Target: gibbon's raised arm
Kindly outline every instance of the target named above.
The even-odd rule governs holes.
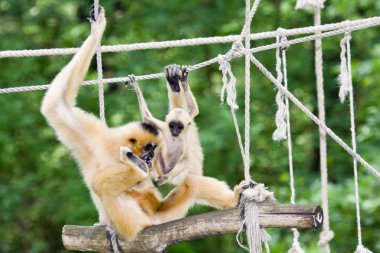
[[[199,113],[198,105],[194,96],[188,84],[188,71],[187,67],[183,66],[181,67],[177,65],[168,65],[165,69],[167,84],[169,103],[169,111],[170,111],[176,108],[180,108],[186,110],[192,118],[196,117]]]
[[[136,93],[138,101],[140,113],[143,120],[145,122],[153,124],[159,129],[161,129],[165,128],[165,124],[163,121],[159,120],[152,115],[143,96],[143,94],[140,88],[136,79],[133,75],[129,75],[128,77],[129,81],[127,81],[126,85],[131,85],[133,88],[135,93]]]

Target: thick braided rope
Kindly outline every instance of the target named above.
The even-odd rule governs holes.
[[[278,90],[276,95],[275,98],[278,109],[276,113],[275,120],[276,127],[277,127],[272,136],[273,140],[278,141],[286,139],[287,128],[286,125],[286,118],[287,110],[284,98],[284,96],[280,90]],[[282,48],[278,47],[276,50],[276,67],[277,81],[282,84],[284,77],[283,79],[282,66],[282,61],[281,54],[283,50]],[[282,35],[281,37],[280,35],[276,37],[276,43],[280,43],[282,39]],[[280,27],[279,30],[281,29]]]
[[[330,248],[328,242],[332,239],[326,237],[325,234],[332,234],[332,230],[330,233],[329,215],[328,196],[328,179],[327,156],[327,150],[326,133],[323,128],[319,127],[320,158],[321,184],[321,191],[322,207],[324,211],[324,215],[323,230],[320,235],[319,245],[323,247],[325,253],[330,253]],[[321,123],[325,125],[325,108],[323,80],[323,68],[322,45],[322,40],[319,38],[315,40],[315,66],[316,82],[317,90],[318,112],[318,117]],[[321,8],[314,8],[314,25],[321,25]],[[319,30],[316,34],[320,34]]]
[[[303,112],[317,125],[322,128],[326,133],[328,135],[344,149],[348,153],[365,168],[372,174],[377,178],[380,179],[380,173],[369,164],[358,154],[350,147],[338,136],[328,127],[319,120],[318,117],[313,114],[306,106],[302,104],[298,98],[297,98],[283,86],[277,82],[276,78],[271,74],[267,68],[265,68],[252,54],[251,60],[256,67],[279,89],[283,91],[284,95],[287,97]]]
[[[134,51],[141,50],[156,49],[178,47],[192,46],[201,45],[221,43],[228,43],[233,42],[239,39],[241,35],[230,35],[226,36],[220,36],[200,38],[186,39],[166,41],[127,44],[115,45],[105,45],[101,46],[101,53]],[[319,26],[315,26],[296,28],[286,30],[284,35],[288,37],[297,35],[315,33],[317,30],[322,32],[350,27],[365,24],[376,23],[380,21],[380,16],[352,21],[345,21],[337,23],[327,24]],[[18,50],[8,50],[0,51],[0,58],[23,57],[35,57],[57,55],[68,55],[77,53],[80,48],[53,48],[51,49]],[[250,35],[251,40],[258,40],[272,38],[278,36],[278,31],[271,31],[269,32],[264,32]]]
[[[244,175],[247,182],[251,181],[251,178],[249,170],[250,164],[250,66],[251,62],[250,59],[250,40],[249,36],[250,34],[250,27],[252,19],[256,11],[258,4],[261,1],[259,0],[254,1],[254,5],[256,8],[251,11],[250,4],[250,0],[245,0],[246,7],[245,18],[246,16],[245,23],[242,33],[245,39],[245,86],[244,84],[245,90],[245,117],[244,146],[245,150],[244,167]]]
[[[375,21],[371,22],[350,27],[348,27],[320,34],[308,36],[291,40],[286,41],[279,43],[275,43],[267,45],[254,48],[250,50],[253,53],[255,53],[277,48],[278,47],[288,47],[292,45],[314,40],[320,38],[324,38],[358,30],[380,25],[380,18]],[[32,86],[27,86],[7,88],[0,89],[0,94],[18,92],[23,92],[41,90],[47,89],[50,85],[36,85]],[[218,62],[218,57],[216,57],[200,63],[199,63],[189,67],[189,71],[193,71],[210,65]],[[154,73],[156,74],[151,74],[139,76],[135,76],[137,81],[147,80],[165,77],[165,73]],[[123,83],[127,81],[129,77],[114,77],[116,78],[103,79],[103,84],[118,83],[118,82]],[[82,83],[82,85],[93,85],[97,84],[97,80],[89,80]],[[236,54],[234,58],[241,57],[245,54]],[[286,35],[286,30],[284,35]]]
[[[105,114],[104,95],[104,88],[102,80],[103,80],[102,60],[101,49],[101,43],[100,41],[96,52],[97,72],[98,77],[97,79],[98,87],[99,107],[99,116],[102,121],[105,122]],[[98,17],[99,5],[99,0],[94,0],[94,13],[95,17]]]

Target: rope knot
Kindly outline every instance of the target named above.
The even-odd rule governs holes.
[[[221,89],[221,103],[224,104],[225,100],[225,93],[227,93],[227,103],[233,110],[237,110],[239,108],[236,102],[236,79],[232,71],[231,66],[229,61],[233,58],[239,55],[243,52],[243,46],[241,41],[237,41],[232,44],[231,49],[224,55],[219,54],[217,58],[220,65],[219,69],[221,70],[222,74],[222,79],[223,85]]]
[[[318,242],[318,245],[323,246],[328,245],[328,244],[334,237],[334,235],[333,231],[329,230],[325,231],[324,231],[320,234],[320,238]]]
[[[249,187],[243,186],[243,188],[242,195],[244,200],[247,201],[253,201],[258,203],[262,202],[268,197],[273,197],[273,192],[268,191],[264,184],[256,184],[252,182],[250,182],[247,186]]]

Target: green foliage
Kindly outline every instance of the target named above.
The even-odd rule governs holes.
[[[0,252],[65,252],[61,242],[61,229],[64,224],[91,225],[97,221],[97,215],[76,165],[69,153],[56,139],[53,132],[38,111],[44,91],[0,95],[0,142],[2,149],[0,153]],[[126,1],[114,0],[101,2],[106,8],[108,24],[102,44],[116,44],[236,34],[240,32],[244,18],[244,1],[213,0],[163,1]],[[90,30],[86,18],[89,11],[89,1],[79,0],[54,1],[50,0],[0,0],[0,50],[75,47],[79,46]],[[243,178],[242,162],[229,109],[219,103],[221,77],[217,64],[190,74],[190,80],[201,110],[197,122],[205,155],[205,174],[227,181],[231,187]],[[368,162],[379,168],[380,158],[377,153],[380,141],[380,134],[376,131],[380,125],[380,45],[379,28],[353,32],[352,50],[358,139],[358,150]],[[268,185],[280,201],[285,203],[289,202],[289,194],[286,144],[272,141],[276,106],[274,101],[275,89],[257,70],[252,70],[252,170],[253,178]],[[329,195],[331,226],[336,234],[331,246],[334,252],[353,252],[356,245],[356,236],[352,160],[338,145],[328,140],[330,191]],[[132,73],[136,75],[160,72],[164,66],[173,63],[191,65],[208,59],[227,51],[231,45],[216,44],[194,47],[103,54],[105,77],[125,76]],[[291,111],[297,198],[298,203],[320,203],[318,151],[318,129],[293,105]],[[48,83],[70,58],[70,56],[41,57],[0,59],[0,88]],[[338,102],[339,42],[341,36],[324,39],[324,70],[327,124],[348,142],[350,142],[348,106]],[[288,51],[288,78],[291,91],[313,111],[317,113],[316,102],[313,51],[313,43],[292,46]],[[275,30],[279,26],[289,28],[312,25],[311,12],[294,10],[295,1],[262,1],[252,25],[252,32]],[[380,245],[376,235],[380,235],[380,200],[377,195],[380,191],[380,183],[360,167],[360,176],[363,235],[364,244],[375,252],[380,252]],[[380,2],[373,0],[327,0],[322,22],[327,23],[376,16],[380,10]],[[106,89],[106,111],[108,123],[113,126],[132,120],[140,120],[135,96],[118,85],[108,85]],[[173,246],[168,252],[245,252],[237,246],[233,235],[224,235]],[[163,117],[168,108],[164,80],[153,80],[140,83],[155,116]],[[291,234],[289,230],[270,229],[272,252],[286,252],[291,246]],[[90,112],[98,113],[97,87],[83,87],[80,92],[79,105]],[[231,63],[238,82],[239,109],[238,117],[243,129],[243,59],[237,59]],[[317,245],[319,231],[301,231],[301,243],[306,252],[321,252]],[[256,55],[270,70],[274,71],[274,52],[270,51]],[[213,209],[197,206],[191,210],[191,215]],[[86,78],[96,79],[95,64]],[[255,46],[274,42],[267,40],[251,42]]]

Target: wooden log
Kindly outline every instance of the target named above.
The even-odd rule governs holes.
[[[241,225],[240,216],[241,210],[237,208],[211,212],[188,217],[158,225],[151,226],[145,229],[133,240],[129,240],[122,238],[118,240],[124,253],[131,252],[163,252],[168,246],[182,242],[220,234],[231,233],[236,233],[239,229]],[[260,227],[285,228],[320,228],[323,222],[323,212],[321,207],[314,205],[297,205],[268,203],[264,203],[259,206]],[[65,225],[63,228],[62,237],[63,243],[66,249],[70,250],[87,251],[110,252],[110,244],[106,237],[105,226],[89,226],[89,227],[70,225]]]

